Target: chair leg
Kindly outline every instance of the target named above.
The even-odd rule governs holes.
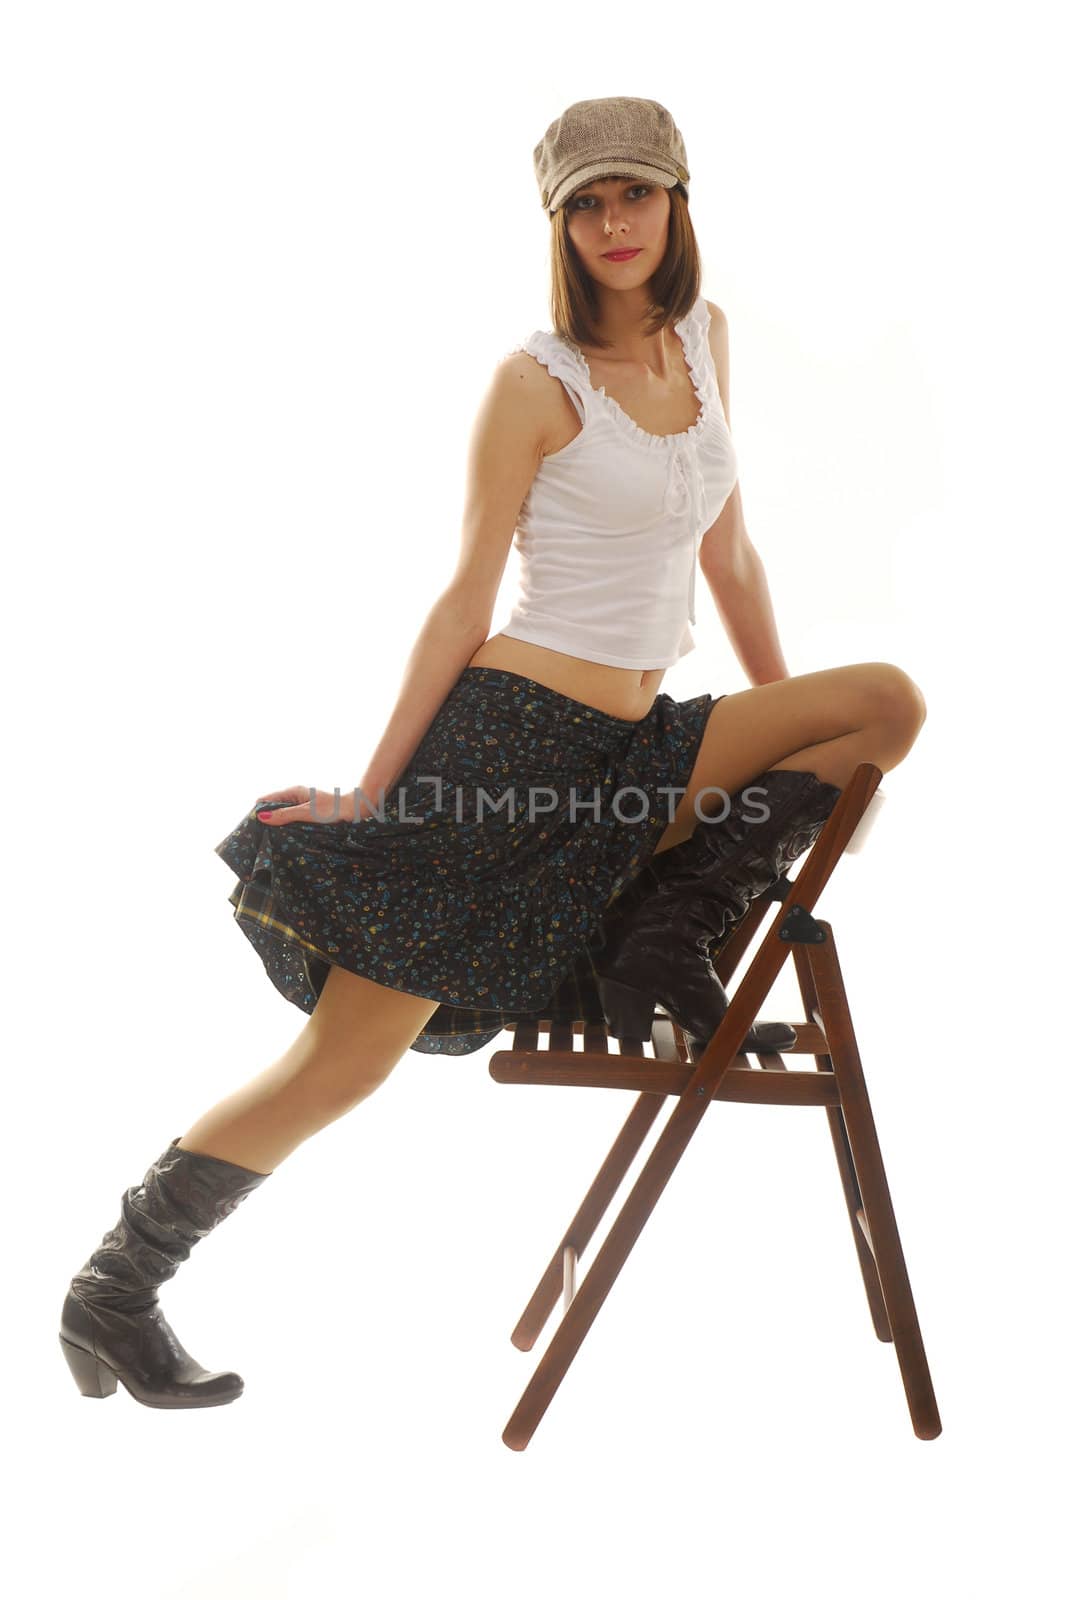
[[[511,1343],[517,1348],[528,1352],[535,1344],[561,1297],[568,1307],[576,1288],[571,1286],[575,1265],[584,1252],[667,1099],[668,1095],[646,1090],[640,1093],[575,1215],[566,1228],[511,1335]],[[652,1030],[656,1056],[668,1061],[687,1063],[690,1059],[679,1027],[667,1019],[655,1019]],[[584,1031],[587,1050],[597,1045],[603,1054],[606,1043],[605,1028],[593,1027]],[[619,1054],[645,1057],[643,1040],[621,1040]],[[550,1032],[550,1048],[572,1049],[572,1037],[555,1047],[553,1027]],[[681,1043],[672,1042],[675,1035],[680,1035]]]
[[[603,1243],[591,1263],[507,1423],[501,1438],[509,1448],[519,1451],[526,1448],[631,1251],[736,1054],[732,1031],[723,1028],[715,1035],[666,1124]],[[742,1025],[734,1037],[742,1039],[747,1027]]]
[[[892,1342],[893,1337],[870,1242],[861,1220],[863,1210],[857,1175],[841,1107],[827,1106],[826,1111],[847,1208],[850,1227],[876,1337],[884,1343]],[[810,1022],[819,1021],[820,1011],[805,946],[794,946],[792,950],[805,1017]],[[830,1055],[815,1055],[816,1071],[834,1072]]]
[[[864,1214],[859,1220],[870,1241],[915,1434],[922,1439],[936,1439],[942,1429],[875,1126],[830,923],[822,921],[825,941],[805,946],[818,1010],[829,1047],[839,1090],[843,1120]]]
[[[639,1095],[596,1177],[563,1235],[511,1335],[511,1342],[516,1348],[527,1351],[533,1348],[563,1292],[567,1251],[572,1249],[578,1258],[583,1254],[638,1151],[642,1146],[666,1099],[665,1095],[645,1091]]]

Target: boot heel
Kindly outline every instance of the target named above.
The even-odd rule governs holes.
[[[117,1388],[117,1378],[114,1372],[90,1353],[72,1344],[60,1336],[60,1343],[68,1365],[80,1392],[85,1397],[102,1398],[111,1396]]]
[[[596,974],[597,986],[610,1033],[616,1038],[629,1037],[646,1041],[650,1039],[656,1002],[649,995],[609,978],[603,978]]]

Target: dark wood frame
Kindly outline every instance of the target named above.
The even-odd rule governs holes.
[[[715,964],[723,983],[731,978],[771,904],[781,904],[704,1055],[692,1062],[682,1031],[660,1007],[656,1012],[650,1057],[641,1040],[620,1040],[620,1054],[610,1054],[605,1027],[585,1022],[550,1024],[545,1047],[535,1021],[514,1025],[513,1048],[493,1053],[488,1068],[496,1082],[611,1087],[638,1092],[638,1098],[578,1210],[566,1228],[510,1338],[518,1349],[531,1351],[561,1296],[565,1312],[501,1437],[514,1450],[525,1449],[705,1112],[714,1099],[778,1105],[824,1105],[876,1338],[895,1346],[914,1432],[921,1440],[938,1437],[941,1426],[831,926],[812,915],[819,896],[857,828],[884,774],[870,762],[859,764],[794,881],[786,877],[754,902]],[[753,1069],[738,1049],[791,951],[807,1022],[794,1025],[798,1038],[789,1054],[814,1056],[814,1070],[789,1070],[782,1054],[758,1056],[762,1071]],[[679,1099],[600,1249],[576,1287],[577,1264],[667,1098]]]

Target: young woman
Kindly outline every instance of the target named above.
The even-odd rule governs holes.
[[[143,1404],[180,1408],[228,1403],[243,1391],[236,1372],[208,1372],[187,1354],[164,1318],[155,1293],[201,1239],[304,1141],[374,1092],[409,1048],[467,1054],[519,1015],[572,1015],[580,991],[615,1034],[647,1037],[657,1002],[703,1047],[726,1007],[710,961],[748,905],[810,845],[859,761],[890,771],[909,753],[926,713],[920,690],[900,668],[879,661],[790,677],[781,653],[762,565],[745,529],[728,406],[728,339],[725,313],[699,295],[700,258],[688,211],[686,149],[670,114],[654,101],[615,97],[571,105],[535,146],[535,171],[551,226],[553,332],[539,331],[497,365],[475,423],[458,569],[417,636],[395,712],[355,793],[330,798],[301,786],[266,796],[217,848],[239,877],[230,902],[273,983],[310,1018],[283,1057],[205,1113],[123,1196],[121,1217],[72,1280],[61,1314],[60,1344],[82,1395],[107,1396],[120,1381]],[[676,702],[660,689],[665,670],[691,648],[696,568],[705,576],[752,689]],[[487,637],[498,588],[515,533],[521,560],[521,597],[505,628]]]

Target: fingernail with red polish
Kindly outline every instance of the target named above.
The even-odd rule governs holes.
[[[272,814],[272,810],[262,810],[257,812],[258,819],[263,820],[267,820],[271,818]]]

